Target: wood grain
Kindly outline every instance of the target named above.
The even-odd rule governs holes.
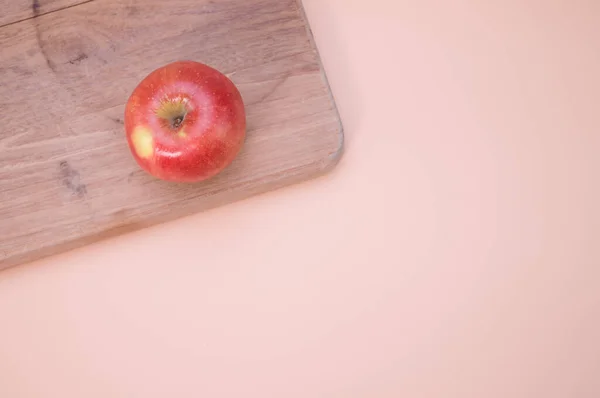
[[[0,269],[84,245],[103,238],[142,228],[316,176],[334,166],[343,148],[343,135],[340,121],[300,4],[294,0],[94,0],[18,22],[0,28],[0,235]],[[129,153],[122,126],[124,105],[130,93],[142,77],[159,66],[179,59],[192,59],[212,65],[230,76],[239,88],[247,106],[248,136],[244,149],[231,166],[218,176],[204,183],[189,185],[167,183],[154,179],[139,168]],[[1,7],[9,4],[10,0],[0,0]]]
[[[22,21],[26,19],[37,17],[48,13],[60,10],[79,4],[90,1],[91,0],[15,0],[11,1],[3,0],[0,4],[2,6],[0,14],[0,27],[10,24]]]

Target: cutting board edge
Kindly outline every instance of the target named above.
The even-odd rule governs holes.
[[[296,170],[295,174],[288,178],[287,176],[268,184],[255,186],[257,189],[251,191],[245,190],[236,191],[234,195],[187,213],[151,220],[145,225],[125,225],[76,239],[67,241],[60,244],[42,248],[19,255],[6,258],[0,262],[0,272],[21,265],[31,264],[43,259],[48,259],[57,255],[64,254],[92,245],[107,241],[124,235],[141,231],[202,213],[206,211],[247,199],[300,183],[316,179],[327,174],[336,167],[342,157],[344,150],[343,130],[338,130],[339,144],[337,149],[319,162],[314,162]]]
[[[339,131],[340,147],[336,150],[340,153],[336,156],[342,157],[343,153],[345,141],[344,125],[333,93],[324,64],[323,64],[321,55],[312,31],[310,23],[305,11],[302,0],[296,0],[296,1],[300,15],[305,25],[308,38],[311,46],[315,52],[317,61],[319,66],[324,85],[329,94],[330,101],[333,107],[334,112],[339,124]],[[339,162],[338,158],[335,163]]]

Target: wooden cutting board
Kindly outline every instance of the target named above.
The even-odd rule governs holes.
[[[0,0],[0,159],[0,269],[84,245],[103,238],[142,228],[316,176],[330,169],[339,158],[343,145],[341,123],[299,0]],[[190,185],[167,183],[154,179],[141,170],[130,155],[123,129],[124,104],[136,84],[153,69],[181,58],[204,62],[226,73],[240,89],[247,108],[248,136],[243,151],[228,169],[208,182]]]

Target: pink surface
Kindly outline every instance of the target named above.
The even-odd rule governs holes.
[[[462,1],[304,0],[346,129],[347,150],[336,171],[325,177],[40,262],[0,272],[0,397],[303,397],[561,397],[600,397],[600,4],[592,0]]]

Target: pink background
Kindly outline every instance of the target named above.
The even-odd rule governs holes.
[[[328,176],[94,246],[0,273],[0,397],[279,397],[479,397],[600,397],[600,2],[593,0],[512,0],[504,1],[304,0],[346,129],[346,152],[339,166]]]

